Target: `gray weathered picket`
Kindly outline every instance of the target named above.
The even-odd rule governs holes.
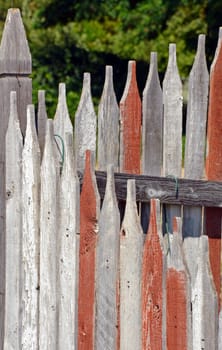
[[[77,166],[77,170],[83,170],[85,162],[85,154],[86,150],[90,150],[94,156],[94,163],[95,165],[96,147],[96,130],[97,120],[92,99],[91,92],[91,78],[90,73],[84,73],[83,82],[83,86],[79,104],[75,116],[75,132],[74,136],[75,140],[75,154]]]
[[[40,199],[40,150],[36,131],[34,105],[28,105],[27,110],[27,124],[25,140],[22,156],[22,201],[23,205],[22,212],[22,228],[23,226],[22,235],[22,289],[22,322],[21,343],[22,349],[26,350],[31,349],[38,349],[39,329],[39,251]]]
[[[167,68],[163,82],[163,98],[164,116],[163,139],[163,175],[171,177],[180,178],[181,176],[182,154],[182,103],[183,99],[182,94],[182,85],[177,66],[176,51],[176,44],[169,44],[169,56]],[[172,226],[173,216],[181,216],[181,208],[177,206],[170,206],[166,211],[167,218],[165,218],[170,232],[172,233]]]
[[[41,185],[40,220],[40,289],[39,312],[39,348],[43,350],[52,350],[56,348],[57,336],[57,270],[57,259],[58,217],[58,205],[57,201],[58,197],[58,168],[54,138],[53,121],[48,119],[47,123],[45,143],[45,147],[41,167]]]
[[[17,99],[18,117],[20,121],[20,127],[24,136],[26,125],[26,105],[32,102],[32,83],[29,77],[31,73],[31,56],[19,9],[9,9],[5,23],[0,48],[0,120],[1,124],[0,131],[0,348],[2,348],[3,336],[4,303],[5,289],[5,219],[5,136],[7,131],[10,108],[10,91],[17,91]]]
[[[116,172],[119,168],[119,110],[113,85],[113,70],[112,66],[106,66],[106,70],[105,81],[103,91],[100,102],[98,110],[98,169],[106,171],[108,164],[113,164]]]
[[[65,153],[59,190],[59,210],[58,247],[57,251],[58,257],[58,271],[59,275],[58,280],[58,349],[62,350],[63,349],[71,350],[76,348],[77,330],[77,326],[75,318],[77,311],[77,261],[76,246],[77,234],[79,231],[79,200],[80,194],[79,181],[76,174],[74,158],[73,139],[72,133],[66,133],[65,136],[64,145]]]
[[[135,180],[128,180],[127,185],[127,198],[125,212],[120,234],[120,350],[140,350],[142,342],[141,336],[142,328],[141,299],[141,286],[142,262],[143,234],[137,210],[136,201]]]
[[[112,350],[116,348],[118,339],[118,316],[119,274],[119,248],[120,240],[119,236],[120,226],[120,217],[115,192],[114,181],[113,166],[108,166],[107,173],[107,178],[106,191],[99,219],[98,227],[99,233],[97,242],[96,285],[96,321],[95,344],[95,350],[103,349]]]
[[[206,139],[206,124],[207,116],[208,98],[209,76],[206,62],[205,51],[205,35],[201,34],[198,39],[198,46],[196,55],[193,66],[191,70],[189,78],[188,93],[187,118],[186,125],[186,139],[185,154],[184,177],[190,179],[202,179],[204,175],[205,139]],[[183,213],[183,236],[200,236],[202,229],[202,207],[194,207],[186,208],[185,206]]]
[[[5,322],[4,335],[1,342],[4,340],[4,347],[1,346],[2,349],[19,349],[21,345],[21,326],[20,311],[22,306],[21,303],[22,278],[21,274],[22,248],[22,213],[23,213],[21,200],[22,190],[22,137],[18,118],[16,93],[15,91],[10,93],[10,113],[8,127],[6,135],[6,152],[5,156],[6,164],[6,189],[5,187],[6,195],[6,244],[5,248],[6,262],[5,266],[6,282],[5,289],[6,293],[5,298]]]

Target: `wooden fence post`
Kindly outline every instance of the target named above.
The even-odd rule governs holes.
[[[221,139],[222,131],[222,112],[221,95],[220,93],[222,89],[222,42],[219,36],[218,45],[210,75],[210,89],[209,98],[208,115],[207,138],[206,174],[208,180],[222,181],[222,137]],[[205,213],[205,231],[209,238],[209,250],[211,267],[217,292],[219,299],[220,289],[220,270],[221,248],[221,232],[222,208],[206,208]]]
[[[170,239],[170,250],[167,256],[167,278],[166,282],[167,294],[166,302],[167,324],[167,349],[170,350],[179,349],[184,350],[191,349],[192,343],[191,316],[191,311],[190,307],[191,297],[190,282],[188,273],[183,259],[182,246],[182,234],[180,224],[178,226],[178,220],[174,217],[173,230],[174,232]]]
[[[142,165],[142,174],[153,176],[161,176],[162,172],[163,137],[163,97],[158,74],[157,59],[157,52],[151,52],[150,59],[150,65],[149,72],[143,93],[142,108]],[[144,203],[141,207],[141,221],[144,233],[146,233],[149,225],[149,210],[150,206]]]
[[[120,238],[120,350],[140,350],[142,345],[142,324],[141,301],[141,288],[142,264],[143,234],[137,210],[136,201],[135,180],[129,180],[127,183],[127,197],[125,214],[121,229]]]
[[[59,296],[58,305],[59,322],[58,329],[58,350],[72,350],[76,348],[77,333],[76,322],[77,305],[76,303],[77,299],[76,295],[77,289],[77,265],[76,246],[77,234],[79,231],[79,200],[80,194],[79,181],[75,169],[73,142],[73,133],[66,133],[65,138],[65,146],[64,144],[65,155],[61,178],[59,196],[59,210],[60,216],[58,240],[58,252],[59,274],[58,292]]]
[[[57,335],[57,251],[58,214],[57,206],[58,198],[58,167],[54,137],[53,121],[48,119],[47,123],[45,143],[45,147],[41,167],[41,192],[40,215],[40,296],[39,335],[39,348],[43,350],[52,350],[56,349]]]
[[[197,273],[195,281],[192,292],[192,313],[193,335],[193,350],[206,349],[218,349],[218,304],[217,295],[214,284],[212,275],[210,269],[209,257],[208,244],[208,237],[204,235],[200,237],[199,245],[199,249],[198,264]]]
[[[21,308],[21,273],[22,253],[21,249],[22,235],[22,205],[21,201],[22,183],[21,179],[22,169],[22,137],[18,117],[17,109],[16,92],[11,92],[10,97],[10,113],[8,127],[6,134],[6,155],[5,159],[6,163],[6,216],[6,246],[4,247],[6,251],[6,261],[5,314],[5,318],[4,337],[1,332],[1,349],[17,349],[21,348],[21,316],[20,312]],[[3,338],[4,340],[4,348],[3,345]]]
[[[38,93],[38,104],[37,123],[38,137],[41,154],[41,158],[42,158],[44,150],[45,141],[46,127],[47,119],[47,114],[45,100],[45,91],[43,90],[39,90]]]
[[[166,349],[166,331],[165,327],[166,317],[166,295],[165,291],[166,285],[166,259],[163,242],[160,213],[160,205],[159,200],[151,199],[151,206],[150,221],[148,231],[145,242],[143,252],[142,281],[142,350],[147,350],[151,349],[162,350]]]
[[[206,136],[206,123],[207,117],[208,97],[209,75],[206,62],[205,49],[205,35],[201,34],[198,39],[198,47],[193,66],[191,70],[189,78],[187,114],[186,129],[185,166],[184,178],[197,180],[203,179],[204,175],[205,140]],[[184,207],[183,214],[183,236],[200,236],[202,229],[202,207]]]
[[[141,101],[137,85],[136,74],[136,61],[129,61],[128,68],[128,74],[126,83],[123,95],[120,102],[120,171],[123,172],[138,174],[140,173],[140,153],[141,131]]]
[[[24,135],[26,126],[26,106],[32,102],[32,84],[29,76],[31,73],[31,57],[19,9],[9,9],[5,23],[0,48],[0,120],[1,124],[0,131],[0,349],[3,345],[3,331],[5,287],[5,137],[8,125],[10,106],[10,91],[17,91],[17,101],[18,115],[23,135]]]
[[[118,341],[117,337],[118,333],[118,298],[119,292],[118,288],[119,284],[119,246],[120,216],[115,193],[115,186],[113,170],[113,166],[108,166],[107,173],[107,178],[106,191],[99,219],[99,233],[97,243],[97,249],[96,258],[97,262],[96,277],[96,328],[95,349],[99,350],[101,349],[112,350],[117,349],[117,345]]]
[[[169,44],[169,57],[168,64],[163,83],[163,94],[164,116],[163,148],[163,175],[171,177],[180,178],[181,176],[182,148],[182,85],[177,67],[176,56],[176,44]],[[166,214],[169,230],[172,234],[173,216],[180,216],[181,212],[181,208],[178,206],[167,206]],[[175,186],[176,188],[176,181]]]
[[[106,66],[106,73],[104,86],[102,95],[99,106],[98,113],[98,166],[99,170],[106,171],[108,164],[113,164],[116,172],[119,168],[119,110],[113,85],[113,71],[112,66]]]
[[[85,155],[86,150],[91,150],[94,157],[94,164],[95,166],[96,154],[96,132],[97,118],[94,109],[91,93],[91,78],[90,73],[84,73],[83,81],[83,85],[82,92],[79,104],[75,116],[75,156],[77,164],[77,170],[84,171]]]
[[[98,230],[98,224],[100,200],[96,183],[95,175],[93,171],[92,159],[91,152],[88,150],[85,157],[86,161],[82,190],[80,200],[80,229],[79,274],[78,306],[78,350],[85,350],[94,349],[95,339],[95,280],[96,258],[96,246]]]
[[[40,150],[36,131],[34,105],[28,105],[27,110],[27,125],[25,141],[22,156],[22,200],[23,206],[22,219],[23,223],[22,250],[22,274],[23,278],[22,299],[23,304],[22,311],[22,349],[26,350],[31,349],[38,349],[39,329],[39,248],[40,206]]]

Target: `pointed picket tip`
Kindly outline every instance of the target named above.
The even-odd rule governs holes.
[[[178,271],[182,271],[187,269],[186,268],[184,264],[182,252],[182,225],[181,218],[177,217],[174,217],[173,222],[173,235],[171,235],[170,246],[170,251],[167,257],[168,258],[167,260],[168,268],[172,268]]]
[[[217,46],[215,52],[215,53],[210,69],[210,74],[211,74],[215,66],[215,64],[217,60],[219,53],[221,49],[222,35],[222,27],[219,27],[218,39]]]
[[[129,208],[135,208],[137,213],[136,202],[136,190],[135,181],[134,179],[132,180],[128,180],[127,183],[127,192],[126,209],[126,213],[128,209]]]
[[[27,108],[27,121],[26,132],[24,148],[26,147],[26,143],[27,145],[30,141],[31,140],[35,143],[35,147],[38,149],[39,149],[39,145],[36,131],[35,118],[35,109],[34,105],[28,105]]]
[[[48,119],[46,123],[46,130],[45,141],[45,145],[42,160],[42,167],[44,164],[47,169],[49,165],[48,162],[48,157],[53,157],[53,162],[55,157],[54,137],[54,128],[53,121],[52,119]]]
[[[38,133],[39,145],[41,150],[41,154],[43,154],[44,147],[45,141],[46,128],[47,116],[46,106],[45,97],[45,90],[39,90],[38,93],[38,104],[37,121]]]
[[[158,59],[157,52],[151,52],[150,57],[150,62],[149,71],[146,82],[145,87],[143,91],[143,98],[144,96],[151,87],[152,89],[152,85],[154,82],[158,84],[161,91],[160,80],[159,81],[158,67]]]
[[[23,74],[27,75],[31,74],[32,70],[32,62],[30,50],[28,44],[24,27],[19,9],[9,9],[8,12],[5,23],[0,47],[0,74]]]
[[[96,203],[97,209],[96,207],[97,213],[99,213],[100,201],[100,197],[97,185],[94,169],[94,154],[90,151],[92,150],[86,150],[85,155],[85,167],[83,181],[82,192],[83,194],[83,188],[86,195],[87,191],[87,188],[91,188],[91,184],[93,185],[93,189],[95,197]]]
[[[167,70],[172,69],[177,69],[175,70],[179,69],[177,67],[177,59],[176,44],[174,43],[170,43],[169,46],[169,54],[168,61]]]
[[[80,100],[76,113],[78,114],[79,111],[83,108],[87,98],[87,100],[89,99],[93,105],[91,93],[91,74],[88,72],[84,72],[83,77],[83,85]]]
[[[65,83],[60,83],[59,86],[58,102],[55,115],[54,118],[54,132],[59,135],[64,139],[65,137],[65,132],[73,132],[73,127],[71,122],[67,105],[66,96],[66,87]]]
[[[107,179],[105,192],[104,201],[108,201],[108,202],[112,200],[112,202],[114,202],[117,206],[117,200],[115,192],[115,187],[114,170],[114,166],[111,164],[107,166]]]
[[[120,104],[124,103],[128,95],[130,88],[134,90],[134,94],[135,93],[139,95],[139,93],[137,84],[136,71],[136,61],[132,60],[131,59],[128,63],[128,71],[126,83],[125,87],[121,100],[120,99]]]
[[[82,170],[84,169],[85,157],[85,153],[87,149],[92,151],[94,154],[94,160],[95,162],[96,148],[96,130],[97,120],[92,98],[91,91],[91,77],[90,73],[84,73],[83,80],[83,86],[79,104],[75,116],[75,150],[77,166],[77,169]]]
[[[113,82],[113,67],[108,65],[105,68],[105,78],[104,87],[104,91],[114,91]]]

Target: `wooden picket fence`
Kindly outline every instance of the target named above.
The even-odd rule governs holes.
[[[47,119],[44,91],[39,91],[37,114],[31,102],[31,57],[19,10],[11,8],[8,12],[0,48],[0,167],[1,171],[0,188],[0,348],[6,350],[16,349],[67,350],[71,349],[88,350],[179,350],[222,349],[222,269],[221,246],[222,190],[222,49],[220,32],[214,60],[208,73],[205,56],[205,35],[199,35],[196,57],[189,76],[184,175],[182,179],[182,85],[176,63],[176,44],[170,44],[168,64],[162,86],[158,76],[157,53],[151,53],[148,77],[141,100],[136,81],[136,61],[130,61],[125,89],[119,105],[116,100],[111,66],[106,67],[105,82],[97,116],[94,110],[90,88],[90,73],[84,73],[82,94],[72,127],[66,102],[65,84],[59,84],[58,104],[54,120]]]

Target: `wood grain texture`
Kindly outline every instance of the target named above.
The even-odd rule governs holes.
[[[120,240],[119,236],[120,228],[120,216],[115,193],[113,169],[113,166],[108,166],[107,173],[107,178],[106,191],[99,219],[99,233],[97,243],[96,262],[97,260],[96,277],[96,328],[95,349],[104,349],[111,350],[116,349],[118,329],[118,309],[117,300],[119,292],[118,288],[119,280],[119,246]]]
[[[41,158],[42,158],[44,150],[45,141],[46,127],[47,119],[47,114],[45,100],[45,91],[43,90],[39,90],[38,93],[38,106],[37,119],[37,123],[38,137],[41,154]]]
[[[212,71],[213,71],[215,63],[217,62],[218,55],[220,50],[222,35],[222,27],[219,27],[218,36],[218,40],[217,45],[214,56],[213,60],[210,67],[210,75]]]
[[[16,92],[11,92],[10,97],[10,113],[8,127],[6,135],[6,186],[5,190],[6,206],[6,238],[5,253],[6,257],[5,270],[5,278],[6,282],[5,289],[5,319],[4,336],[2,328],[0,336],[1,342],[0,348],[5,349],[19,349],[21,346],[21,314],[20,312],[22,304],[21,295],[22,283],[21,274],[22,252],[22,222],[21,218],[22,208],[21,196],[22,188],[22,183],[21,179],[22,171],[22,137],[18,117],[17,109]],[[1,300],[1,308],[3,308],[3,300]],[[1,327],[4,325],[1,322]],[[4,347],[3,344],[3,338],[4,340]]]
[[[58,254],[59,270],[58,293],[59,297],[58,304],[58,345],[57,349],[64,350],[62,349],[72,350],[76,348],[75,340],[77,339],[77,330],[75,321],[77,310],[77,298],[76,294],[77,288],[77,267],[76,244],[77,233],[79,232],[79,204],[80,194],[79,183],[75,168],[73,142],[73,137],[72,133],[66,133],[65,138],[65,156],[60,183],[59,196],[59,215],[60,217],[58,239]]]
[[[182,85],[177,66],[176,51],[176,44],[169,44],[169,56],[167,68],[163,82],[163,94],[164,116],[163,141],[163,175],[168,176],[181,177],[182,146],[182,103],[183,99],[182,94]],[[174,216],[180,216],[180,207],[172,206],[166,209],[166,221],[170,231],[172,234],[172,224]]]
[[[222,87],[222,49],[221,40],[219,37],[218,47],[216,51],[215,58],[211,69],[210,80],[210,88],[209,99],[208,114],[207,137],[206,171],[207,180],[222,181],[222,143],[221,139],[222,127],[222,113],[221,96],[219,92]],[[205,214],[205,231],[209,238],[209,246],[211,267],[214,278],[214,281],[219,299],[220,289],[220,271],[221,249],[221,229],[222,211],[221,209],[207,208]]]
[[[90,73],[84,73],[83,82],[83,86],[80,101],[75,116],[75,147],[77,167],[78,170],[83,170],[85,161],[85,154],[86,150],[91,150],[94,157],[94,164],[95,166],[96,146],[96,132],[97,118],[94,109],[91,93],[91,78]]]
[[[117,199],[125,201],[126,200],[127,184],[127,180],[131,179],[135,179],[136,183],[136,200],[149,203],[151,198],[155,198],[160,200],[163,203],[182,205],[201,206],[211,207],[212,206],[217,207],[222,207],[222,183],[220,182],[196,180],[182,179],[178,179],[178,194],[176,197],[175,181],[173,178],[155,177],[141,175],[137,175],[121,173],[116,173],[114,174]],[[106,179],[106,173],[104,172],[96,171],[97,184],[101,198],[104,198]],[[79,171],[80,183],[82,183],[82,175]],[[218,208],[213,208],[216,212]]]
[[[57,274],[58,270],[57,265],[57,245],[58,223],[58,165],[57,161],[54,137],[53,121],[48,119],[47,123],[44,153],[41,166],[41,186],[40,219],[40,290],[39,323],[40,327],[39,332],[39,348],[46,350],[52,350],[56,349],[57,333]]]
[[[189,276],[183,259],[182,246],[182,235],[178,224],[179,220],[174,219],[173,226],[173,235],[170,235],[170,250],[167,256],[167,276],[166,280],[167,296],[167,309],[167,350],[183,349],[185,350],[192,349],[191,311],[190,309],[191,293]]]
[[[120,350],[140,350],[142,345],[142,325],[141,302],[141,287],[142,265],[143,234],[137,210],[136,201],[135,180],[129,180],[127,184],[127,199],[124,219],[122,225],[120,235]]]
[[[59,135],[64,141],[65,139],[65,135],[68,131],[68,133],[73,133],[73,127],[70,118],[67,105],[66,98],[66,86],[64,83],[60,83],[59,86],[58,102],[54,118],[54,133]]]
[[[166,316],[165,312],[166,304],[166,295],[165,291],[166,275],[166,260],[163,243],[163,239],[161,226],[160,209],[160,204],[158,200],[152,199],[151,202],[151,210],[149,227],[147,235],[145,240],[143,252],[142,277],[142,349],[147,350],[151,349],[162,350],[166,349],[166,335],[165,328]]]
[[[119,168],[119,110],[113,85],[113,70],[112,66],[106,66],[106,70],[105,81],[103,91],[99,105],[98,112],[98,169],[105,171],[107,168],[108,164],[113,164],[116,172]]]
[[[185,237],[183,241],[183,252],[185,261],[190,277],[191,282],[191,286],[195,285],[194,284],[197,272],[197,254],[199,247],[199,237]]]
[[[91,152],[88,150],[86,153],[86,161],[83,185],[80,200],[80,228],[79,273],[78,305],[78,349],[83,350],[94,349],[95,339],[95,281],[96,259],[96,245],[98,229],[99,210],[100,202],[94,174],[93,171]]]
[[[163,101],[162,90],[160,84],[158,73],[157,58],[157,52],[151,52],[150,59],[150,65],[149,72],[146,83],[143,93],[142,108],[143,113],[142,130],[142,173],[146,175],[155,176],[161,176],[162,170],[162,158],[163,150],[162,148],[163,140],[162,136],[163,132]]]
[[[25,141],[22,156],[22,201],[23,205],[22,220],[23,224],[22,247],[22,259],[23,281],[22,300],[23,304],[22,311],[22,349],[26,350],[31,349],[36,350],[38,349],[39,327],[39,254],[40,202],[40,150],[36,130],[34,105],[29,105],[27,109],[27,125]]]
[[[141,101],[137,85],[136,74],[136,61],[129,61],[128,66],[128,72],[127,79],[123,95],[120,102],[120,170],[128,173],[140,174],[140,153],[141,131]]]
[[[193,335],[193,350],[198,350],[202,348],[207,349],[218,349],[218,304],[217,295],[214,284],[212,274],[210,268],[209,258],[208,241],[208,237],[204,235],[200,237],[199,253],[198,260],[198,266],[196,278],[192,292],[192,313]]]
[[[199,180],[204,178],[205,156],[206,123],[207,118],[208,98],[209,76],[206,62],[205,49],[205,35],[200,34],[198,38],[198,44],[196,56],[189,76],[188,93],[187,118],[186,121],[186,137],[185,154],[184,177],[186,178]],[[202,210],[200,207],[188,208],[185,207],[183,213],[183,236],[200,236],[202,229]]]

